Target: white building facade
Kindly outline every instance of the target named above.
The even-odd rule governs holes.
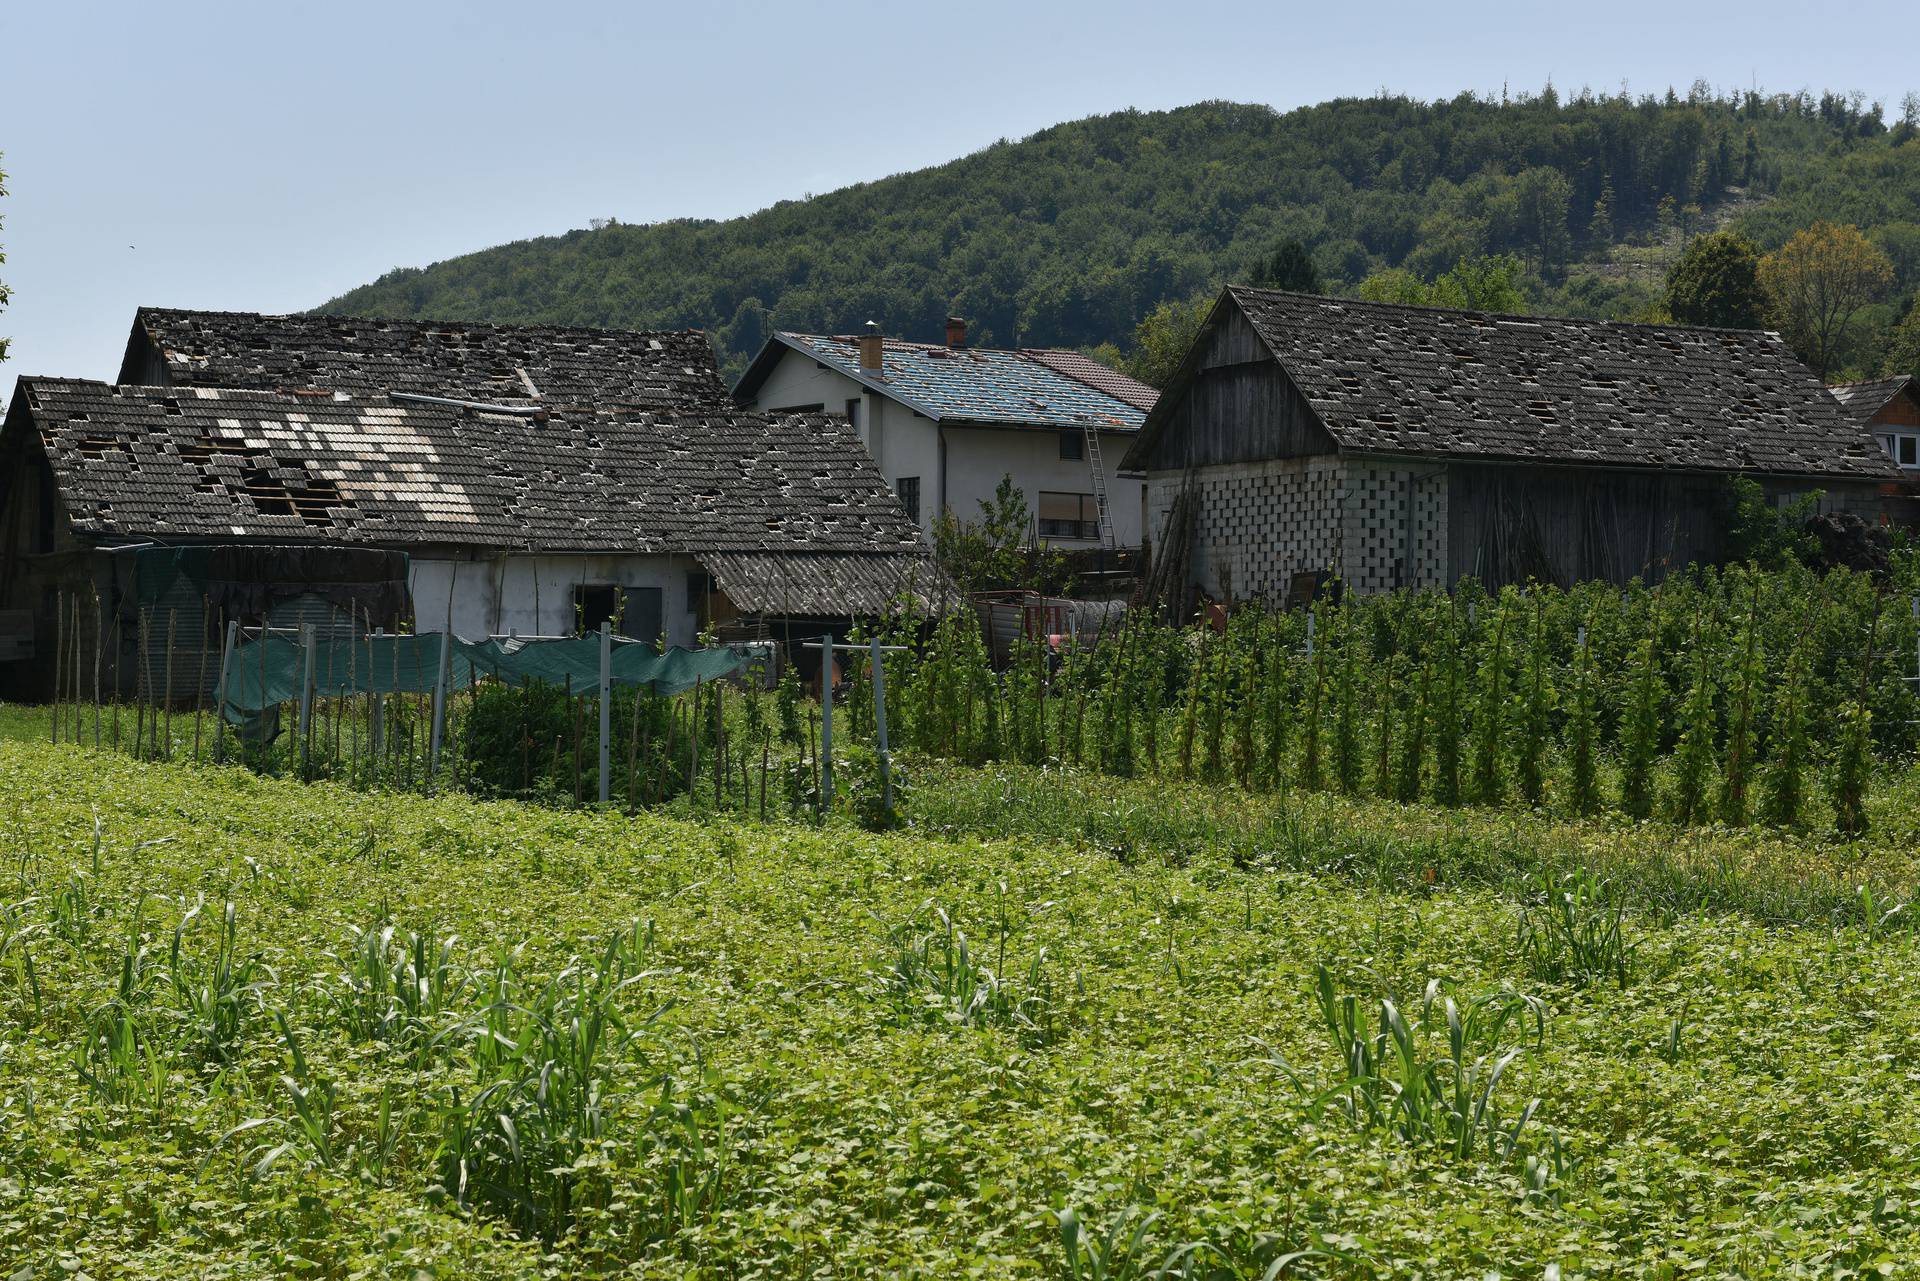
[[[734,391],[737,404],[765,413],[825,412],[845,416],[910,515],[928,534],[943,513],[974,522],[1003,480],[1009,477],[1025,498],[1034,537],[1061,550],[1139,547],[1144,529],[1144,479],[1119,471],[1120,460],[1132,443],[1156,397],[1154,390],[1071,351],[1048,349],[999,350],[966,348],[962,323],[950,321],[947,345],[909,343],[870,335],[858,338],[781,333],[769,341]]]

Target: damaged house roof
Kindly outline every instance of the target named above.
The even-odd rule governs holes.
[[[633,332],[578,328],[143,308],[138,308],[118,381],[123,384],[274,390],[320,389],[357,395],[398,391],[480,401],[539,399],[553,407],[632,408],[660,411],[725,409],[732,404],[706,335],[698,331]]]
[[[1892,378],[1835,385],[1828,389],[1835,399],[1861,424],[1870,424],[1875,416],[1900,394],[1908,390],[1914,381],[1911,375],[1901,375]]]
[[[857,337],[780,332],[767,342],[736,386],[734,396],[740,403],[750,402],[787,350],[797,351],[936,421],[1015,427],[1081,427],[1089,423],[1108,430],[1137,431],[1158,394],[1153,389],[1074,352],[1050,349],[1003,350],[884,340],[880,372],[861,369]]]
[[[703,562],[743,612],[795,612],[794,601],[830,606],[829,615],[885,609],[901,586],[935,584],[918,532],[844,421],[823,415],[767,417],[725,407],[673,413],[522,405],[515,414],[340,392],[299,394],[233,388],[120,386],[88,381],[22,378],[8,413],[5,432],[32,431],[45,453],[75,533],[103,541],[223,539],[459,546],[499,551],[687,554]]]
[[[1340,450],[1600,466],[1886,478],[1896,473],[1881,450],[1775,333],[1484,313],[1229,287],[1208,322],[1217,327],[1237,308]],[[1123,465],[1144,465],[1185,389],[1197,377],[1197,343]]]

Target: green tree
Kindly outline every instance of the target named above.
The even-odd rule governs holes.
[[[1122,365],[1123,372],[1155,387],[1165,387],[1190,349],[1215,301],[1215,294],[1197,294],[1184,301],[1162,302],[1135,326],[1133,346]]]
[[[1587,233],[1590,241],[1597,247],[1610,247],[1614,237],[1614,193],[1610,177],[1596,199],[1589,219]]]
[[[1040,544],[1035,537],[1025,496],[1007,474],[998,485],[993,499],[980,501],[981,519],[973,522],[960,521],[950,512],[942,513],[934,528],[935,555],[940,565],[963,592],[1028,589],[1051,594],[1065,590],[1069,577],[1062,554]]]
[[[1376,274],[1363,281],[1358,291],[1360,297],[1371,301],[1444,307],[1488,312],[1517,313],[1526,311],[1525,299],[1518,285],[1523,269],[1520,261],[1509,254],[1462,259],[1454,268],[1429,282],[1404,269],[1392,269]]]
[[[1775,311],[1790,342],[1823,379],[1832,369],[1860,311],[1882,294],[1892,280],[1892,265],[1884,252],[1867,240],[1857,227],[1817,221],[1760,262],[1760,280],[1771,296]]]
[[[1297,239],[1291,238],[1283,242],[1257,265],[1251,281],[1257,287],[1316,294],[1323,292],[1323,281],[1319,271],[1303,243]]]
[[[1884,360],[1883,375],[1889,377],[1905,374],[1920,378],[1920,298],[1916,300],[1892,335]]]
[[[1760,257],[1757,248],[1741,234],[1722,231],[1697,237],[1689,243],[1668,277],[1665,297],[1668,311],[1677,323],[1739,329],[1765,328],[1768,297],[1759,280]]]

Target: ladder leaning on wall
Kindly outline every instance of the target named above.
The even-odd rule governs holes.
[[[1098,537],[1103,549],[1111,551],[1117,547],[1111,518],[1109,498],[1098,430],[1091,419],[1083,423],[1085,443],[1084,452],[1090,468],[1096,502]]]

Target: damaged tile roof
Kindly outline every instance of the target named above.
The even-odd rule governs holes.
[[[1482,313],[1230,287],[1223,302],[1238,306],[1342,450],[1575,464],[1882,478],[1895,474],[1884,454],[1777,335],[1763,332]]]
[[[1134,432],[1142,425],[1156,393],[1149,387],[1111,371],[1075,353],[1046,350],[1001,350],[884,340],[881,373],[861,370],[857,337],[777,333],[734,391],[737,399],[750,400],[783,347],[796,350],[934,420],[1055,429],[1093,424],[1107,430]]]
[[[717,552],[700,554],[700,563],[712,574],[720,590],[743,612],[788,617],[834,617],[852,612],[883,613],[905,596],[929,611],[944,612],[943,603],[958,597],[955,587],[927,559],[897,555],[846,554],[828,558],[783,552]]]
[[[1837,401],[1862,425],[1869,424],[1874,416],[1914,381],[1911,375],[1901,375],[1892,378],[1835,385],[1828,389]]]
[[[540,418],[336,393],[293,395],[251,390],[117,386],[87,381],[22,378],[5,428],[38,433],[76,533],[97,538],[253,538],[414,545],[460,545],[502,550],[667,553],[842,553],[924,555],[918,532],[844,421],[824,415],[769,417],[731,409],[671,414],[560,409]]]
[[[635,332],[556,327],[144,308],[138,309],[118,382],[128,384],[280,390],[317,389],[359,395],[399,391],[481,401],[539,399],[555,407],[629,408],[672,411],[725,409],[732,404],[706,336],[698,331]]]

